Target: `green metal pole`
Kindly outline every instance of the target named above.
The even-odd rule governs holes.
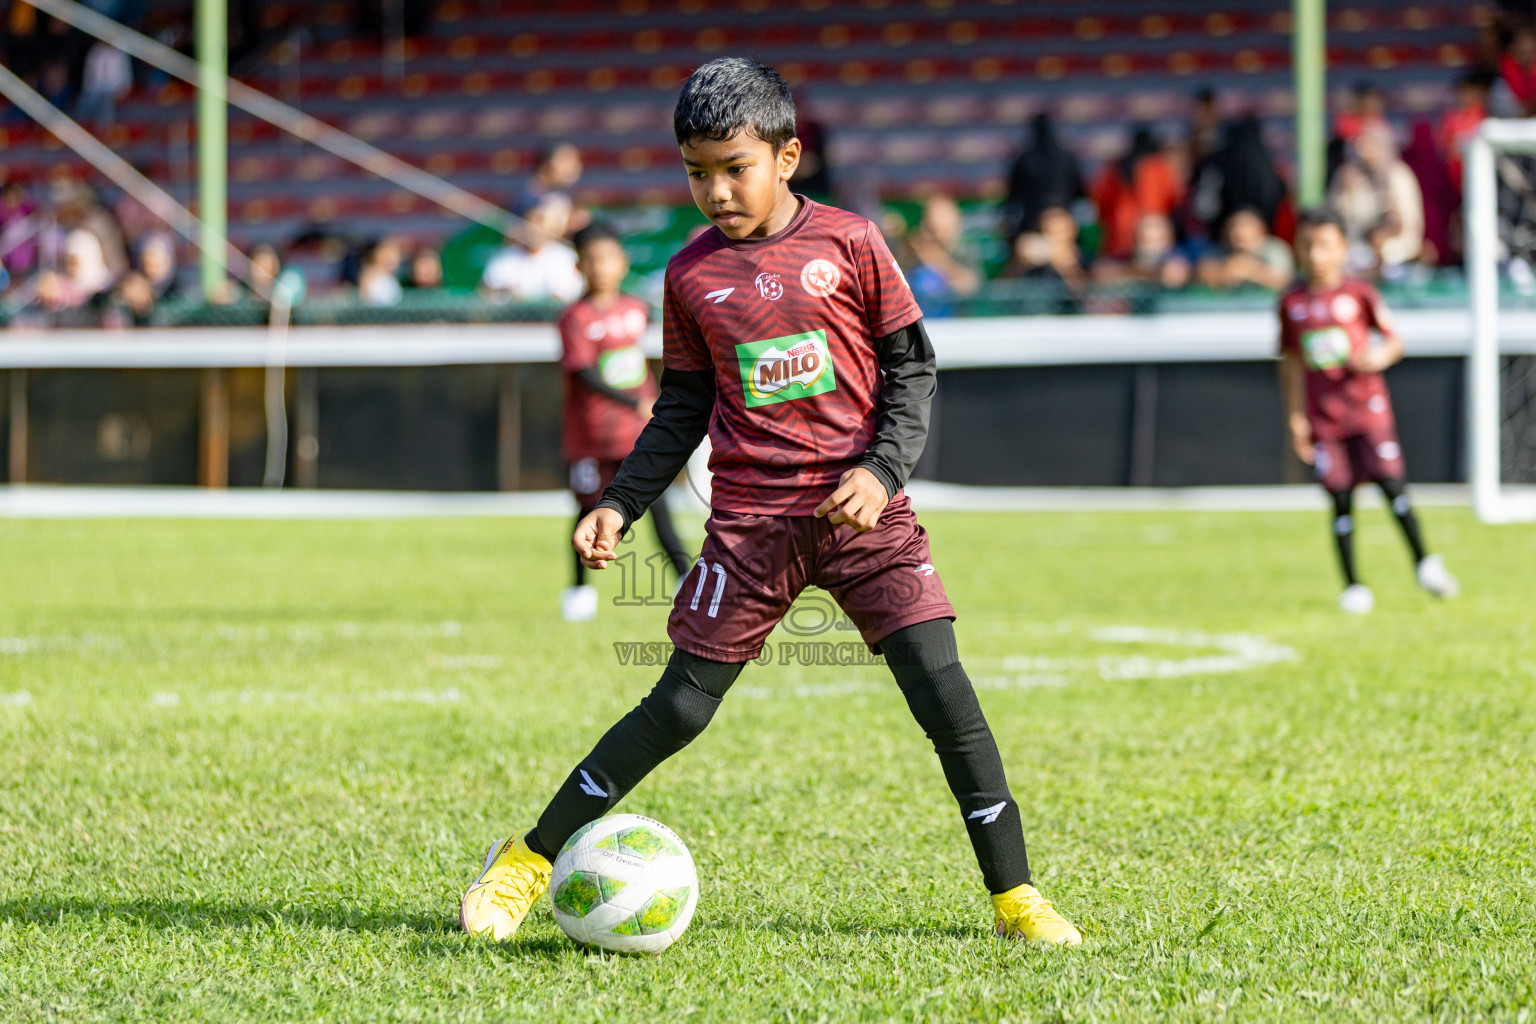
[[[227,0],[196,0],[195,14],[196,54],[200,65],[203,86],[198,95],[199,214],[203,223],[202,234],[201,279],[205,297],[211,299],[224,287],[226,280],[223,239],[227,234],[227,107],[224,84],[227,76]]]
[[[1293,63],[1295,106],[1295,140],[1298,165],[1297,181],[1298,197],[1302,207],[1321,205],[1325,197],[1326,179],[1326,0],[1292,0],[1293,18]]]

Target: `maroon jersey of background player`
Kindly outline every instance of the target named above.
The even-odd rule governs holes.
[[[880,385],[880,368],[873,341],[916,322],[922,315],[879,231],[864,217],[801,198],[799,211],[786,229],[764,238],[731,239],[718,230],[706,232],[670,261],[666,279],[664,361],[668,368],[693,371],[713,369],[720,387],[709,427],[713,509],[750,514],[810,515],[847,470],[860,463],[874,435],[874,408]]]
[[[1383,374],[1357,371],[1349,367],[1351,358],[1371,345],[1370,330],[1391,331],[1391,322],[1377,291],[1367,283],[1347,279],[1336,288],[1314,291],[1302,283],[1283,294],[1279,302],[1280,352],[1297,351],[1305,370],[1307,415],[1315,441],[1330,441],[1358,435],[1374,434],[1394,427],[1393,412]]]
[[[649,319],[649,307],[637,298],[622,294],[610,305],[602,309],[585,297],[570,305],[558,323],[562,346],[561,368],[564,376],[564,404],[562,424],[562,450],[567,461],[573,463],[586,458],[621,461],[631,451],[646,422],[637,410],[584,386],[575,376],[579,371],[594,367],[605,384],[618,390],[654,400],[658,392],[640,344]]]

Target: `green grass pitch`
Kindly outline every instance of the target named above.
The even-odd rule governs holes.
[[[639,960],[585,953],[565,940],[545,906],[502,948],[457,933],[457,901],[490,840],[527,826],[574,760],[650,687],[658,669],[619,665],[613,642],[664,639],[664,606],[614,607],[610,573],[598,624],[564,625],[554,611],[567,574],[566,523],[534,519],[332,523],[0,522],[0,1020],[742,1021],[1530,1020],[1536,1001],[1536,526],[1482,527],[1461,511],[1430,511],[1427,532],[1466,585],[1462,599],[1438,605],[1414,588],[1395,528],[1380,511],[1362,514],[1358,558],[1379,599],[1369,619],[1342,616],[1324,513],[928,514],[936,563],[959,610],[958,636],[1023,809],[1037,883],[1084,931],[1083,949],[1037,951],[998,944],[969,848],[934,757],[881,666],[748,668],[709,731],[620,805],[674,826],[697,857],[703,893],[692,930],[662,958]]]

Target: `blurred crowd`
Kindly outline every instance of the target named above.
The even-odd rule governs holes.
[[[1050,115],[1039,113],[1029,126],[1026,144],[1009,168],[999,231],[1008,253],[993,279],[1046,282],[1070,297],[1130,283],[1171,291],[1193,288],[1217,291],[1284,288],[1294,272],[1290,242],[1297,206],[1258,118],[1249,113],[1223,120],[1220,96],[1204,89],[1191,97],[1189,118],[1181,134],[1161,137],[1148,127],[1131,128],[1124,153],[1088,174],[1080,158],[1060,141]],[[1419,119],[1402,134],[1385,117],[1383,97],[1373,85],[1361,82],[1349,94],[1347,106],[1334,118],[1329,149],[1327,203],[1341,213],[1349,230],[1351,273],[1371,281],[1395,281],[1461,262],[1461,162],[1466,142],[1490,110],[1498,82],[1485,72],[1468,72],[1456,84],[1453,103],[1434,119]],[[899,237],[901,258],[912,288],[932,303],[975,295],[986,286],[979,260],[966,254],[965,219],[953,198],[937,194],[926,199],[915,225],[886,224]],[[1512,93],[1504,86],[1504,107],[1512,108]]]
[[[966,299],[1031,289],[1055,295],[1060,312],[1104,308],[1125,292],[1239,292],[1283,289],[1295,272],[1289,243],[1297,210],[1293,188],[1281,171],[1274,126],[1243,110],[1242,99],[1205,89],[1192,93],[1178,129],[1127,126],[1122,152],[1091,163],[1064,141],[1048,113],[1036,114],[1006,172],[1002,201],[976,204],[938,193],[893,210],[882,204],[868,169],[829,167],[823,127],[808,119],[798,126],[806,151],[795,187],[877,218],[915,291],[933,316],[966,312]],[[1347,226],[1351,274],[1380,283],[1422,279],[1461,262],[1462,153],[1480,122],[1487,116],[1536,116],[1536,16],[1527,0],[1507,0],[1490,26],[1485,52],[1476,67],[1458,76],[1446,108],[1406,124],[1389,119],[1387,98],[1369,80],[1354,84],[1331,121],[1326,198]],[[0,322],[129,325],[153,323],[168,306],[201,301],[195,252],[142,207],[62,168],[43,181],[9,180],[0,165]],[[502,240],[484,245],[475,264],[480,299],[492,303],[573,301],[582,288],[569,238],[592,219],[580,201],[581,153],[564,142],[543,151],[534,170],[501,200],[518,218]],[[282,243],[252,250],[253,280],[211,297],[217,305],[264,293],[285,272],[311,293],[336,293],[369,307],[392,307],[444,286],[442,238],[357,237],[318,226]],[[1,59],[52,100],[98,130],[112,124],[117,103],[146,70],[22,2],[0,0],[5,29]],[[140,0],[90,0],[94,8],[185,48],[188,23]],[[255,39],[254,3],[233,3],[233,40]],[[660,294],[657,280],[637,283],[645,298]]]

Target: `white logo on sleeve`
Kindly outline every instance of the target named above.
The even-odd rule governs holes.
[[[579,773],[583,781],[580,785],[580,789],[587,795],[595,797],[604,798],[608,796],[607,792],[597,785],[585,769],[579,769]]]
[[[1007,805],[1006,800],[990,807],[984,808],[971,812],[968,816],[968,820],[980,819],[980,823],[984,825],[993,823],[1000,815]]]
[[[712,300],[716,304],[720,304],[734,292],[734,287],[728,287],[706,293],[705,298]]]
[[[923,575],[932,576],[934,572],[934,568],[931,563],[923,563],[914,569],[914,573]]]

